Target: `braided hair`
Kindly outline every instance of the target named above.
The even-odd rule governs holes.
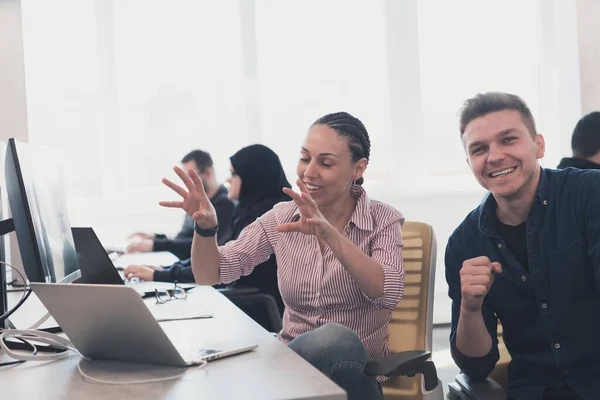
[[[346,137],[353,163],[363,158],[369,159],[371,146],[369,136],[366,128],[362,122],[357,118],[346,112],[337,112],[323,116],[313,123],[312,126],[319,125],[324,125],[334,130],[341,136]],[[361,185],[364,181],[362,176],[354,183]]]

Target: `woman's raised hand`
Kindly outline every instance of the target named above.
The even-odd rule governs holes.
[[[174,170],[184,184],[187,190],[163,177],[162,182],[182,197],[182,201],[160,201],[159,204],[164,207],[173,208],[180,208],[193,218],[197,225],[203,229],[214,229],[217,225],[217,217],[216,212],[205,191],[202,181],[196,172],[192,169],[188,170],[188,175],[179,167],[175,165]]]
[[[297,193],[287,187],[282,190],[292,198],[299,208],[300,214],[300,219],[295,222],[282,224],[277,227],[278,232],[301,232],[307,234],[314,235],[320,239],[325,239],[335,230],[332,226],[321,213],[317,205],[308,192],[303,182],[298,179],[297,184],[300,189],[300,193]]]

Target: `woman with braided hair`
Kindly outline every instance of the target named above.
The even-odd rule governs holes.
[[[274,253],[278,261],[278,283],[285,306],[282,329],[278,338],[347,391],[350,399],[383,399],[381,387],[377,380],[363,373],[366,362],[390,354],[388,328],[392,312],[403,294],[403,275],[401,227],[404,221],[402,214],[386,204],[369,199],[361,185],[370,154],[370,143],[367,130],[360,120],[345,112],[338,112],[321,117],[311,126],[301,149],[297,170],[299,193],[287,188],[282,190],[294,200],[280,203],[245,228],[237,239],[218,248],[214,237],[218,224],[215,211],[205,193],[201,181],[192,170],[187,174],[178,167],[174,168],[186,189],[164,178],[164,183],[181,196],[182,200],[161,202],[162,206],[182,208],[194,219],[196,232],[192,247],[192,267],[196,283],[204,285],[232,282],[250,273]]]

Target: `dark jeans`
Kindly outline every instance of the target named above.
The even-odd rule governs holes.
[[[348,400],[383,400],[382,388],[375,377],[367,376],[364,372],[368,357],[363,345],[354,332],[342,325],[330,323],[299,336],[289,343],[289,347],[341,387],[348,393]]]

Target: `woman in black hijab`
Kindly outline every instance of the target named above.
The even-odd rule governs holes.
[[[285,176],[279,157],[269,148],[259,144],[255,144],[242,149],[231,157],[231,177],[227,180],[230,184],[228,197],[233,200],[239,200],[232,218],[231,235],[228,241],[237,239],[243,229],[272,208],[276,204],[283,201],[291,201],[290,197],[283,193],[283,187],[292,188]],[[260,293],[272,295],[275,300],[282,316],[284,307],[279,290],[277,278],[277,266],[275,257],[271,256],[267,261],[256,267],[250,275],[243,276],[234,284],[235,288],[257,288]],[[269,331],[270,323],[265,308],[257,305],[241,301],[237,302],[232,298],[234,303]]]
[[[230,158],[231,164],[231,178],[227,179],[230,184],[228,197],[233,200],[238,200],[238,205],[233,214],[230,240],[236,239],[244,228],[279,202],[292,200],[282,192],[283,187],[292,188],[285,176],[279,157],[269,148],[259,144],[244,147]]]
[[[243,229],[272,208],[276,204],[283,201],[291,201],[290,197],[283,193],[283,187],[292,188],[285,176],[279,157],[270,149],[263,145],[255,144],[243,148],[230,157],[231,167],[231,177],[227,180],[230,184],[228,196],[231,200],[237,200],[238,204],[232,217],[229,238],[219,238],[219,242],[224,243],[237,238]],[[277,267],[275,257],[271,258],[254,269],[253,273],[247,276],[243,276],[233,285],[237,288],[255,288],[261,293],[273,296],[282,315],[284,306],[279,291],[277,279]],[[138,266],[127,267],[124,272],[127,278],[136,277],[146,280],[183,283],[195,281],[193,275],[191,267],[191,259],[185,259],[163,269],[158,267]],[[269,330],[270,324],[266,311],[261,307],[240,302],[238,306],[265,328]]]

